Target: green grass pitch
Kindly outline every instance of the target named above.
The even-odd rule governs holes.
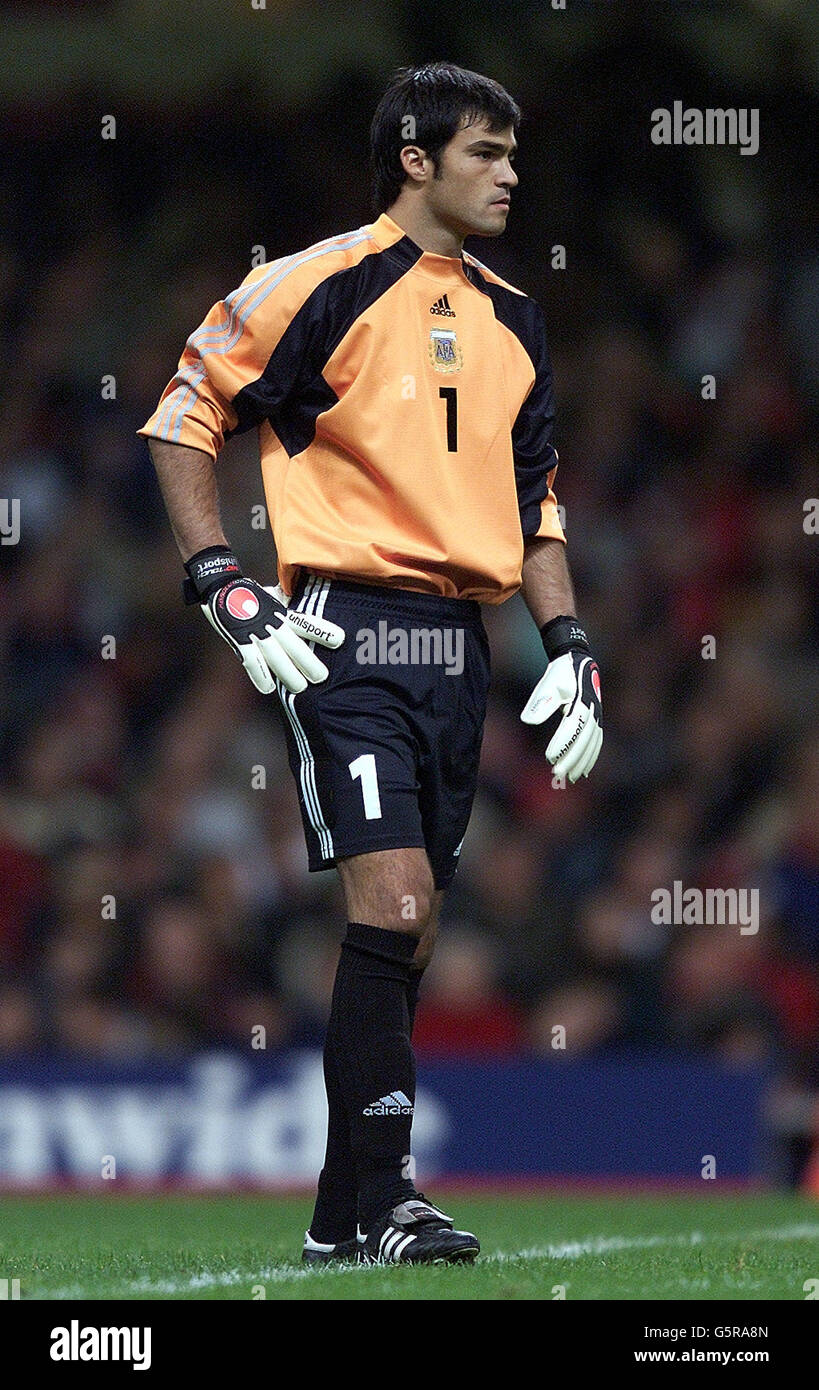
[[[226,1197],[86,1195],[0,1198],[0,1279],[19,1279],[21,1299],[352,1299],[551,1300],[564,1294],[566,1299],[747,1300],[805,1300],[805,1281],[819,1278],[819,1202],[788,1195],[687,1197],[683,1196],[459,1195],[436,1190],[434,1198],[481,1239],[483,1254],[472,1267],[304,1268],[299,1264],[301,1238],[311,1210],[308,1200],[254,1195]]]

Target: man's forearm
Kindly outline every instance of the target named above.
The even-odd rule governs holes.
[[[220,520],[217,483],[213,460],[206,452],[190,447],[151,438],[148,444],[171,525],[183,562],[207,547],[227,544]]]
[[[538,628],[560,615],[576,616],[575,598],[567,561],[565,542],[547,537],[537,537],[526,542],[523,561],[521,593]]]

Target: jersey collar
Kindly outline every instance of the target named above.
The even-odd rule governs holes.
[[[385,212],[369,228],[370,234],[380,249],[386,252],[407,270],[412,270],[438,282],[462,283],[464,278],[469,279],[467,263],[463,257],[447,257],[423,251]]]

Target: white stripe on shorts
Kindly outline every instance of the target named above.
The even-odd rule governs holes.
[[[293,730],[300,758],[300,783],[309,821],[319,840],[321,856],[325,859],[332,859],[334,855],[332,836],[324,818],[318,795],[315,778],[315,762],[306,733],[295,708],[296,696],[287,690],[277,681],[280,698]],[[331,581],[315,577],[309,580],[296,610],[314,616],[322,616]],[[309,646],[314,650],[316,645],[311,642]]]

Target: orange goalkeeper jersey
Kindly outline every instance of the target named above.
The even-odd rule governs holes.
[[[564,539],[551,486],[558,460],[552,444],[554,402],[542,309],[467,253],[455,259],[423,251],[384,213],[374,222],[253,270],[238,289],[216,304],[187,343],[177,371],[140,434],[201,449],[215,458],[227,437],[257,426],[263,479],[284,592],[292,594],[299,567],[327,575],[500,604],[520,587],[524,540],[537,535]]]

